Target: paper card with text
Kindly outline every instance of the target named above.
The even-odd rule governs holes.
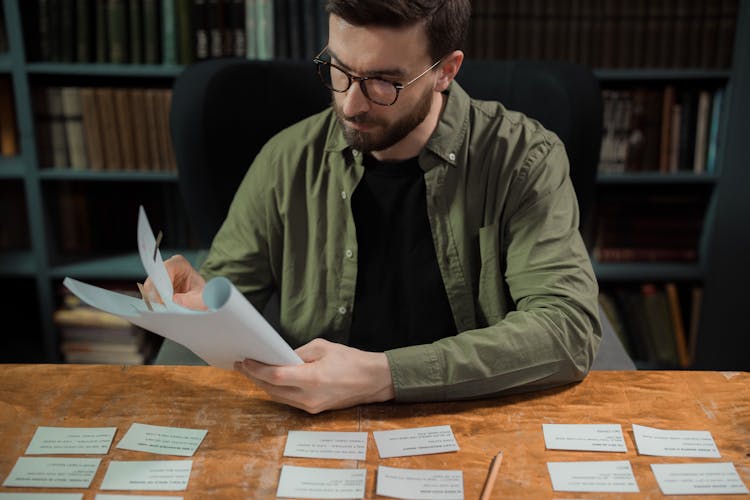
[[[4,493],[0,492],[0,500],[83,500],[83,493]]]
[[[83,428],[59,427],[52,427],[38,426],[26,450],[26,455],[49,454],[106,454],[109,450],[113,438],[117,430],[117,427]]]
[[[341,499],[359,499],[365,496],[366,477],[367,469],[341,469],[304,467],[284,465],[281,472],[276,494],[277,497],[288,498]]]
[[[632,428],[639,454],[644,455],[703,458],[720,458],[720,454],[709,431],[674,430],[664,430],[633,424]]]
[[[543,424],[543,431],[546,449],[588,451],[615,452],[626,452],[627,448],[624,439],[621,426],[617,424]]]
[[[115,494],[100,494],[102,493],[96,495],[95,500],[183,500],[182,496],[143,495]]]
[[[713,463],[668,464],[651,464],[651,468],[662,492],[665,495],[729,494],[748,494],[749,492],[739,475],[733,463],[729,462],[721,463],[712,462]]]
[[[168,461],[111,461],[100,487],[103,490],[143,490],[166,491],[181,491],[187,488],[193,460],[176,460]]]
[[[382,431],[373,431],[373,436],[375,440],[380,458],[433,454],[458,451],[459,447],[449,424],[440,426]]]
[[[591,461],[589,462],[547,462],[548,471],[552,482],[553,490],[557,491],[578,492],[640,492],[629,461]]]
[[[338,432],[316,431],[289,431],[283,455],[289,457],[298,457],[328,459],[342,459],[365,460],[367,448],[367,432]]]
[[[60,457],[56,458],[40,457],[20,457],[3,483],[4,486],[53,488],[88,488],[101,462],[101,458],[66,458]]]
[[[208,430],[158,426],[137,423],[133,423],[130,428],[117,445],[116,448],[137,451],[143,451],[158,454],[185,456],[192,456],[206,435]]]
[[[402,499],[419,500],[463,500],[464,496],[462,470],[440,470],[408,469],[379,466],[377,474],[376,493],[379,495]]]

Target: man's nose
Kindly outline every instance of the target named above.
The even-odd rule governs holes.
[[[369,111],[371,104],[369,100],[364,94],[359,81],[354,81],[347,91],[344,93],[343,97],[342,110],[345,116],[356,116]]]

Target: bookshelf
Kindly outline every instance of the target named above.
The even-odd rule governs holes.
[[[613,193],[623,197],[643,192],[697,193],[701,198],[701,225],[696,258],[690,261],[593,262],[602,289],[670,283],[686,288],[699,287],[704,291],[693,366],[712,369],[748,369],[750,346],[744,331],[744,285],[750,278],[744,259],[750,254],[750,235],[742,215],[750,213],[742,137],[750,131],[750,5],[750,0],[713,0],[709,2],[679,0],[692,8],[714,9],[714,17],[705,30],[715,34],[736,26],[733,48],[702,43],[696,22],[685,26],[662,24],[676,16],[648,10],[651,3],[644,0],[578,0],[493,3],[489,0],[476,0],[466,53],[469,58],[566,58],[591,65],[604,90],[626,90],[641,86],[662,89],[671,84],[678,88],[725,89],[716,169],[711,172],[599,172],[597,183],[597,203]],[[1,312],[25,326],[17,338],[3,338],[3,361],[60,362],[59,333],[51,318],[59,305],[58,288],[65,275],[102,283],[143,279],[143,271],[132,248],[137,203],[144,203],[155,227],[165,228],[165,253],[182,252],[197,261],[202,253],[193,243],[181,206],[175,171],[77,169],[43,162],[33,98],[35,89],[51,87],[170,88],[175,76],[198,56],[183,46],[191,36],[207,36],[210,56],[210,34],[217,17],[196,17],[191,0],[140,0],[139,6],[158,4],[164,17],[176,20],[171,34],[164,29],[155,64],[145,64],[145,48],[138,49],[140,56],[122,58],[90,50],[82,63],[68,48],[51,54],[49,46],[39,46],[39,27],[30,23],[43,1],[0,0],[5,27],[0,37],[0,76],[12,84],[18,154],[0,156],[0,193],[13,193],[12,201],[0,205],[0,225],[17,227],[16,241],[0,248],[0,275],[6,291]],[[245,56],[259,58],[296,58],[312,56],[325,42],[325,27],[312,11],[290,11],[286,17],[272,16],[275,0],[253,0],[257,15],[244,26],[255,29],[256,37],[246,37]],[[90,248],[68,253],[61,251],[60,202],[70,193],[82,193],[87,200],[85,224],[92,226]],[[623,47],[623,36],[608,39],[608,32],[622,35],[628,29],[643,35]],[[684,45],[675,60],[670,60],[668,47],[681,40]],[[656,47],[647,58],[634,55],[648,43]],[[689,51],[700,51],[700,58],[690,65]],[[598,26],[595,16],[605,16],[608,25]],[[323,8],[319,0],[299,3]],[[734,23],[726,23],[734,7]],[[103,3],[125,5],[126,0]],[[128,44],[125,54],[136,51]],[[519,13],[509,10],[518,3]]]

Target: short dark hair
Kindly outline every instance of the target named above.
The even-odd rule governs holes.
[[[396,28],[410,26],[424,20],[429,45],[428,49],[431,57],[436,60],[455,50],[462,48],[468,27],[471,11],[470,0],[328,0],[326,4],[326,13],[335,15],[356,26],[376,26]]]

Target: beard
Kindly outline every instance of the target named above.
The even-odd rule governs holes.
[[[340,105],[333,101],[333,106],[339,122],[342,126],[345,139],[351,147],[365,153],[384,150],[399,142],[424,121],[430,111],[432,102],[432,88],[429,89],[420,97],[412,112],[390,124],[381,120],[370,117],[365,113],[349,117],[345,116]],[[381,128],[374,131],[362,131],[354,129],[348,126],[347,122],[361,123]]]

